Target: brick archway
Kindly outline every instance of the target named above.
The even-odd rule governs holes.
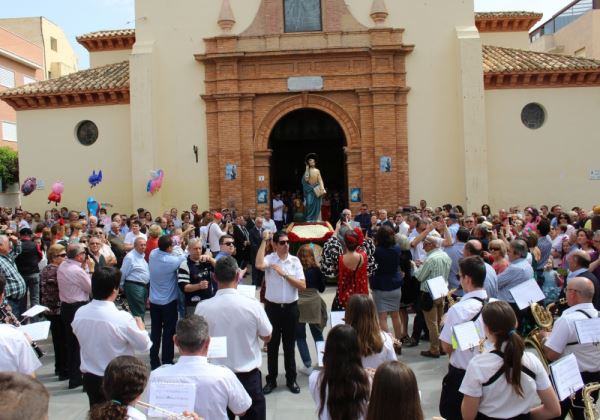
[[[284,99],[273,107],[262,120],[258,127],[254,140],[255,152],[269,152],[269,140],[270,134],[273,128],[278,121],[287,114],[296,110],[308,108],[316,109],[326,113],[336,120],[344,132],[346,140],[346,149],[351,150],[360,145],[360,133],[356,124],[351,116],[336,102],[324,96],[312,94],[301,94]]]

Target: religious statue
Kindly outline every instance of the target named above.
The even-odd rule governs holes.
[[[321,211],[322,197],[326,192],[322,178],[319,169],[316,168],[316,163],[318,156],[314,153],[309,153],[305,158],[306,169],[302,179],[302,182],[305,199],[305,208],[304,212],[306,221],[311,222],[321,221]]]

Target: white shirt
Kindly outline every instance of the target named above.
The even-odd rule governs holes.
[[[577,311],[582,310],[593,318],[598,318],[598,313],[592,303],[582,303],[571,307],[565,310],[560,318],[555,321],[552,332],[545,344],[550,349],[564,356],[573,353],[576,357],[580,372],[600,372],[600,354],[597,347],[593,344],[579,344],[569,345],[569,343],[574,343],[578,342],[578,338],[574,321],[588,319],[583,313]]]
[[[521,385],[523,390],[524,398],[520,397],[507,382],[505,376],[501,375],[495,382],[487,386],[482,386],[502,367],[503,359],[497,355],[488,352],[474,356],[469,365],[459,391],[468,396],[480,398],[479,412],[490,417],[503,418],[510,418],[526,413],[538,402],[537,392],[550,388],[551,384],[547,372],[539,359],[531,353],[525,352],[522,358],[522,365],[528,367],[536,376],[535,380],[525,373],[521,373]]]
[[[202,301],[196,307],[195,314],[204,317],[208,323],[210,335],[214,337],[227,336],[227,359],[217,359],[222,364],[235,372],[249,372],[261,366],[262,360],[260,336],[264,337],[272,335],[272,326],[261,304],[256,300],[240,294],[236,289],[228,288],[219,290],[213,298]]]
[[[273,219],[268,219],[270,220],[264,219],[263,224],[263,230],[266,229],[270,230],[271,232],[276,233],[277,229],[276,225]]]
[[[482,303],[475,298],[487,299],[487,294],[485,290],[480,289],[465,294],[457,303],[448,309],[445,322],[439,338],[446,343],[452,345],[453,327],[457,325],[470,321],[482,310]],[[457,368],[466,370],[469,363],[475,355],[479,354],[478,347],[471,350],[462,351],[457,348],[451,353],[450,360],[450,364]],[[480,313],[478,318],[474,321],[479,333],[481,339],[485,338],[482,315]]]
[[[32,348],[25,335],[12,325],[4,324],[0,324],[0,372],[15,372],[30,375],[42,366],[35,352]]]
[[[127,420],[145,420],[147,419],[146,415],[134,407],[128,405],[127,410],[127,416],[128,416]]]
[[[408,236],[409,226],[406,222],[407,221],[402,221],[398,227],[398,234]]]
[[[136,239],[139,237],[141,237],[147,240],[147,235],[141,232],[140,232],[136,235],[131,231],[130,231],[125,235],[124,242],[126,244],[134,244],[135,239]]]
[[[278,265],[282,269],[290,276],[296,279],[305,279],[303,269],[299,259],[289,253],[285,260],[280,259],[276,252],[274,252],[264,257],[266,290],[265,297],[270,302],[281,304],[292,303],[298,300],[298,290],[290,284],[287,280],[282,277],[274,270],[269,267],[273,264]]]
[[[390,335],[382,331],[381,335],[384,341],[382,350],[379,353],[370,355],[366,357],[361,357],[362,363],[364,368],[370,368],[377,369],[378,366],[387,361],[396,361],[397,359],[393,344],[393,341]]]
[[[284,204],[282,200],[274,199],[272,200],[273,210],[273,220],[280,221],[284,220],[283,219],[283,208]],[[276,208],[281,207],[278,209]]]
[[[212,252],[218,252],[220,249],[219,243],[219,239],[226,234],[221,229],[217,222],[211,222],[207,227],[207,240],[209,247]]]
[[[252,405],[252,400],[233,372],[225,367],[210,364],[205,356],[180,356],[178,362],[173,365],[164,365],[151,372],[149,383],[190,383],[196,385],[196,397],[194,411],[207,420],[227,420],[227,407],[235,414],[242,414]]]
[[[118,310],[113,302],[109,301],[93,300],[91,302],[78,309],[71,325],[80,345],[81,364],[79,369],[85,373],[91,373],[98,376],[104,376],[105,369],[111,360],[118,356],[125,355],[133,355],[137,352],[143,352],[149,350],[152,344],[147,331],[141,331],[130,313]]]
[[[423,247],[423,241],[421,241],[415,246],[417,247],[411,247],[411,252],[413,259],[413,260],[422,262],[426,260],[427,254]],[[419,234],[416,229],[413,229],[408,238],[411,243]]]

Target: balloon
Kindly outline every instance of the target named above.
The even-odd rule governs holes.
[[[90,183],[91,187],[92,188],[97,185],[102,181],[102,170],[98,170],[100,171],[96,174],[95,170],[94,169],[92,173],[88,178],[88,182]]]
[[[100,207],[98,202],[92,197],[88,197],[87,202],[87,209],[90,215],[96,216],[98,215],[99,207]]]
[[[146,189],[148,193],[149,191],[152,195],[153,194],[159,191],[162,185],[163,180],[164,176],[164,171],[161,169],[157,169],[159,170],[151,171],[151,177],[147,184]]]
[[[64,185],[61,181],[57,181],[52,185],[51,189],[51,193],[48,196],[48,204],[50,204],[50,202],[55,202],[56,207],[61,201],[61,195],[64,190]]]
[[[37,186],[37,182],[35,177],[29,177],[27,178],[26,178],[21,187],[21,191],[25,197],[29,195],[34,191],[36,190]]]

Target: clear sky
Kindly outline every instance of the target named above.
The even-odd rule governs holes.
[[[87,68],[89,64],[88,52],[75,41],[75,37],[82,34],[98,30],[128,28],[134,27],[134,0],[0,0],[2,4],[0,8],[0,18],[19,17],[44,16],[63,28],[79,56],[79,64],[81,69]],[[572,0],[475,0],[475,7],[476,11],[524,10],[544,13],[542,21],[546,20],[563,7],[569,4]],[[435,0],[439,1],[458,1],[456,0]],[[171,4],[176,4],[176,0]]]

